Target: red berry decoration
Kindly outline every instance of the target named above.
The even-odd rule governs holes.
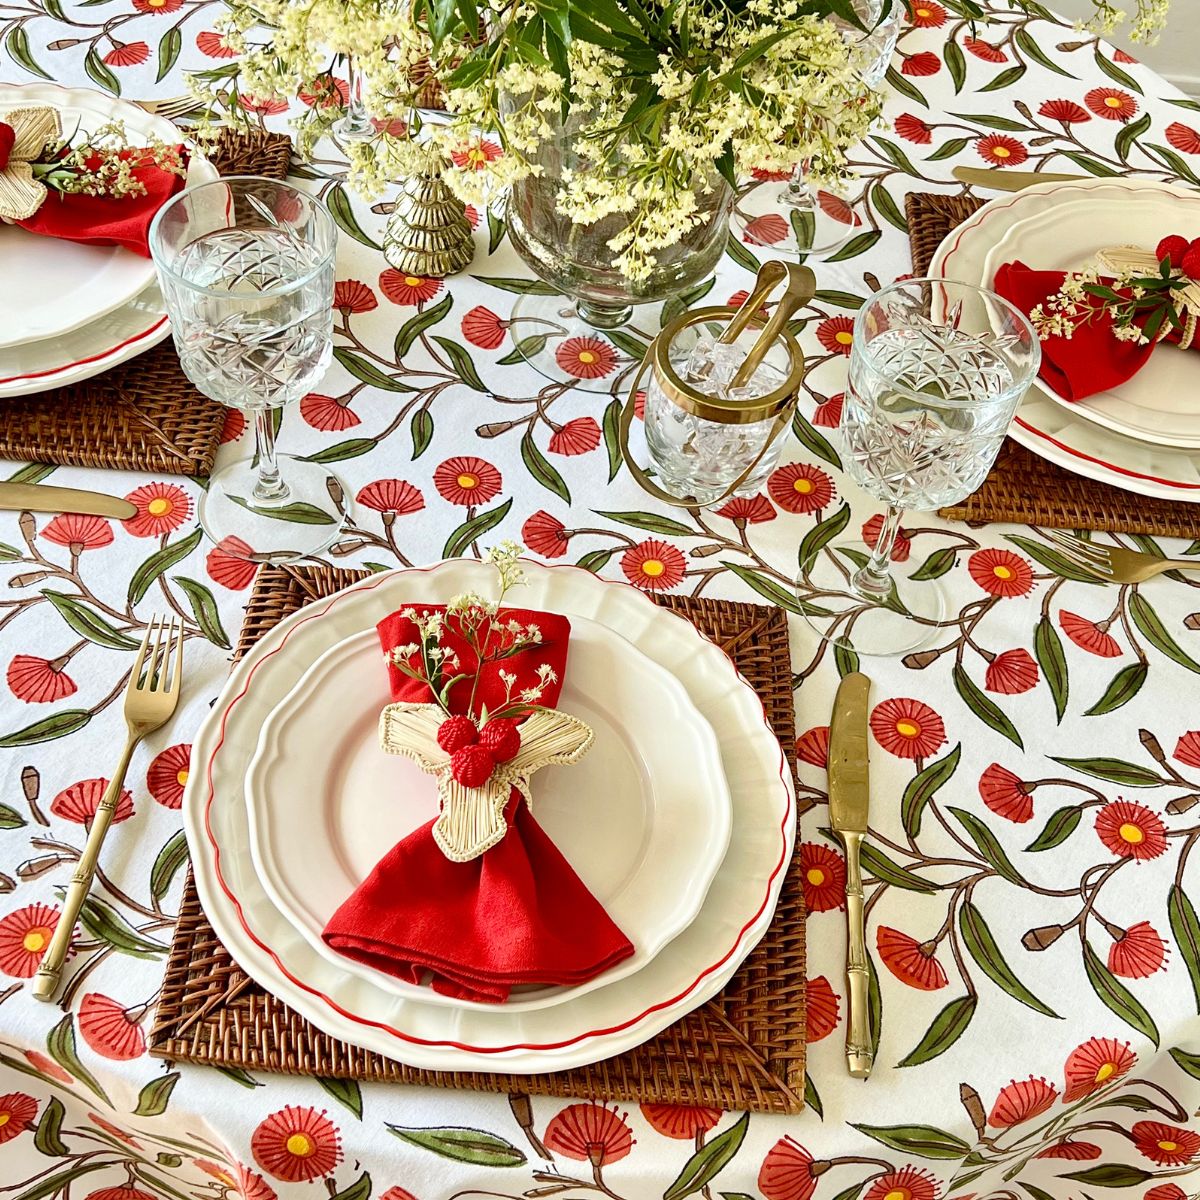
[[[1190,247],[1188,240],[1180,235],[1171,235],[1160,240],[1155,252],[1156,257],[1160,262],[1165,258],[1169,258],[1172,268],[1179,269],[1182,265],[1184,256]]]
[[[497,718],[487,722],[479,732],[479,741],[491,754],[496,763],[506,762],[514,758],[520,749],[521,741],[519,729],[515,721],[507,718]]]
[[[483,745],[473,744],[461,747],[452,753],[450,762],[452,778],[463,787],[472,788],[482,787],[492,775],[495,764],[492,754]]]
[[[1190,246],[1182,258],[1180,267],[1184,275],[1191,279],[1200,279],[1200,239],[1196,239]]]
[[[474,722],[466,715],[456,715],[446,718],[437,730],[437,742],[443,751],[451,755],[463,748],[479,742],[479,732]]]
[[[12,126],[0,120],[0,172],[7,169],[11,152],[15,143],[15,130]]]

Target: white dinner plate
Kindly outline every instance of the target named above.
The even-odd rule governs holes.
[[[345,638],[374,627],[387,614],[411,602],[443,603],[464,592],[484,593],[494,587],[494,569],[471,560],[454,560],[431,567],[378,574],[299,611],[272,629],[236,667],[196,738],[184,803],[185,823],[200,899],[220,939],[253,979],[331,1035],[421,1068],[529,1072],[566,1069],[612,1056],[649,1038],[721,990],[770,923],[795,841],[795,807],[789,768],[756,694],[737,673],[728,657],[687,622],[628,585],[606,582],[577,567],[528,564],[520,603],[528,607],[596,621],[613,630],[677,678],[716,734],[734,812],[729,850],[695,920],[640,971],[564,1003],[527,1012],[505,1012],[503,1006],[444,1007],[397,996],[324,960],[273,905],[251,859],[243,783],[264,720],[319,656]]]
[[[573,620],[559,709],[583,720],[595,733],[594,745],[578,765],[541,770],[532,781],[536,818],[633,945],[635,954],[580,986],[521,988],[504,1006],[512,1012],[556,1004],[639,971],[694,919],[725,854],[731,831],[730,801],[715,736],[678,681],[610,629],[578,616]],[[392,700],[375,629],[340,642],[314,663],[265,723],[246,781],[251,852],[268,894],[285,917],[335,966],[365,975],[382,988],[413,999],[453,1006],[470,1002],[413,985],[346,957],[326,945],[320,934],[330,918],[390,847],[438,814],[437,782],[410,759],[385,752],[379,742],[379,714]]]

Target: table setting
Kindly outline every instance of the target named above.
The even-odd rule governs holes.
[[[1200,1175],[1200,924],[1194,907],[1200,724],[1188,700],[1200,671],[1194,335],[1200,310],[1199,106],[1117,47],[1187,23],[1178,6],[1134,0],[1124,34],[1108,4],[1080,27],[1032,3],[863,0],[723,13],[614,4],[479,21],[475,5],[215,0],[69,0],[0,10],[0,628],[4,628],[0,841],[0,1191],[22,1200],[424,1200],[475,1195],[831,1200],[1188,1200]]]

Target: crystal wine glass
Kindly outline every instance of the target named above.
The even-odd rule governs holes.
[[[275,454],[276,411],[315,389],[332,356],[332,302],[337,228],[323,204],[286,183],[245,175],[221,179],[180,193],[160,210],[151,226],[149,241],[181,365],[194,386],[213,399],[255,417],[256,453],[213,472],[198,513],[205,533],[231,551],[257,561],[285,562],[321,551],[334,541],[345,514],[345,490],[336,476],[318,464]]]
[[[844,649],[863,654],[901,654],[918,648],[938,635],[945,607],[937,572],[924,563],[912,580],[895,579],[892,552],[904,509],[932,510],[958,503],[980,486],[995,460],[1020,401],[1037,374],[1042,359],[1039,339],[1023,312],[987,289],[950,281],[925,279],[899,282],[870,297],[856,316],[840,429],[845,467],[852,480],[888,507],[873,546],[859,542],[802,550],[798,594],[807,620],[818,633]]]

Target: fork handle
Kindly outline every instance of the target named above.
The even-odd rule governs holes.
[[[33,981],[32,992],[37,999],[48,1002],[54,999],[75,926],[93,879],[102,845],[111,823],[134,749],[141,739],[132,730],[128,733],[122,756],[96,811],[86,843],[68,887],[63,908],[52,938]]]

